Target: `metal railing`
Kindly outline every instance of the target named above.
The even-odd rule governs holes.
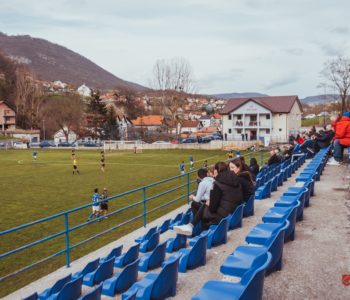
[[[64,248],[58,251],[34,262],[31,262],[19,269],[2,276],[0,279],[0,283],[23,272],[63,254],[65,254],[65,263],[68,268],[71,262],[71,250],[77,248],[98,238],[99,237],[139,219],[143,219],[143,226],[146,227],[147,223],[147,216],[151,213],[184,199],[187,204],[189,195],[196,190],[195,180],[193,178],[197,169],[184,174],[164,179],[154,183],[137,188],[121,193],[100,201],[100,202],[108,200],[110,204],[126,197],[132,197],[137,198],[139,192],[142,198],[134,201],[129,205],[117,209],[109,213],[108,217],[120,215],[121,212],[132,211],[137,207],[141,207],[141,213],[134,215],[130,218],[86,238],[74,244],[71,239],[74,238],[73,233],[79,229],[84,228],[102,220],[106,217],[104,215],[90,221],[81,221],[85,211],[79,216],[80,220],[76,220],[73,214],[81,211],[92,206],[92,203],[80,206],[76,208],[9,229],[0,232],[2,243],[7,238],[10,242],[7,243],[12,246],[12,240],[16,240],[13,235],[22,234],[31,229],[35,231],[35,226],[40,225],[42,229],[44,225],[48,227],[47,222],[57,221],[52,226],[55,231],[53,234],[43,236],[22,246],[15,245],[17,247],[0,254],[0,260],[3,264],[5,258],[9,258],[19,253],[50,241],[56,238],[61,237],[64,241]],[[262,151],[248,153],[244,155],[247,159],[254,156],[262,164],[264,160],[264,152]],[[160,199],[173,193],[175,193],[169,201],[162,201],[158,204],[152,205],[152,202]],[[70,221],[74,221],[78,224],[70,224]],[[166,183],[166,189],[162,187]],[[152,188],[157,188],[152,192]],[[63,228],[59,229],[63,224]],[[26,238],[29,235],[25,234]]]

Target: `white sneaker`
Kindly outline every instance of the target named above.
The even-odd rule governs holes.
[[[185,235],[190,236],[192,235],[193,227],[193,225],[191,224],[185,224],[187,225],[175,226],[174,225],[173,229],[176,233]]]
[[[341,163],[337,161],[332,157],[327,163],[327,165],[330,165],[339,166]]]

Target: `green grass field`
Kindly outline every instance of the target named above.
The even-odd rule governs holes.
[[[94,188],[98,187],[101,192],[104,187],[108,188],[110,196],[164,179],[179,174],[179,163],[184,159],[187,172],[189,155],[193,155],[196,168],[201,167],[206,158],[210,164],[227,159],[227,153],[222,151],[182,150],[143,151],[143,153],[135,154],[129,151],[121,152],[106,152],[106,173],[101,172],[99,164],[100,154],[97,150],[77,151],[78,164],[81,175],[72,175],[71,150],[60,150],[38,149],[38,161],[33,161],[32,150],[0,150],[0,163],[1,167],[0,180],[2,214],[0,224],[1,231],[86,204],[91,202],[91,197]],[[63,235],[1,260],[0,277],[64,249],[65,245],[65,239]],[[12,250],[49,235],[64,230],[64,217],[60,217],[5,236],[1,238],[0,253]],[[5,295],[52,271],[65,264],[65,255],[63,254],[1,283],[0,297]],[[121,213],[112,216],[101,222],[91,224],[70,233],[70,245],[74,245],[102,231],[143,213],[143,205],[138,205],[133,208]],[[140,218],[135,221],[119,228],[71,251],[71,260],[76,259],[142,226],[144,218]],[[143,198],[142,190],[127,196],[109,201],[110,212],[139,201]],[[187,189],[185,187],[147,202],[147,212],[170,200],[186,194]],[[147,189],[147,198],[185,183],[185,178],[181,178]],[[148,222],[186,203],[186,196],[178,201],[166,207],[147,214]],[[92,208],[89,207],[69,215],[69,223],[70,227],[84,223]],[[191,180],[195,179],[195,173],[192,173]],[[192,184],[191,189],[195,189],[196,185]],[[260,163],[260,154],[257,159]]]

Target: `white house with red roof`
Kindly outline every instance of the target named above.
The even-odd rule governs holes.
[[[245,98],[237,98],[228,100],[225,106],[221,112],[222,118],[222,129],[224,137],[228,140],[257,140],[263,138],[276,142],[287,142],[290,134],[298,132],[301,126],[301,121],[302,107],[298,96],[294,95],[292,96],[273,96]]]

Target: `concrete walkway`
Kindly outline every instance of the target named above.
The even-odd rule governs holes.
[[[275,272],[265,278],[264,293],[264,299],[350,299],[350,286],[344,286],[341,281],[341,275],[350,273],[350,202],[347,197],[349,192],[333,188],[343,188],[348,186],[350,180],[345,178],[346,166],[335,167],[327,166],[321,179],[315,186],[315,196],[310,199],[311,206],[304,211],[304,221],[297,223],[295,241],[285,244],[284,249],[283,269],[279,272]],[[237,246],[245,244],[245,237],[256,224],[261,222],[261,218],[265,213],[288,187],[295,184],[295,176],[306,166],[307,162],[273,194],[271,198],[260,201],[255,201],[255,216],[243,219],[243,227],[229,232],[227,244],[207,250],[207,265],[184,273],[180,273],[177,285],[177,295],[172,299],[189,299],[196,294],[207,280],[225,278],[219,271],[220,266],[226,258]],[[124,251],[132,245],[135,238],[147,232],[143,227],[124,237],[72,263],[71,269],[62,268],[41,279],[36,281],[3,299],[20,299],[36,291],[40,292],[65,275],[80,270],[90,261],[97,257],[105,256],[114,246],[124,244]],[[187,205],[178,209],[149,224],[148,228],[160,224],[166,219],[175,216],[178,212],[187,210]],[[161,235],[161,242],[175,235],[171,230]],[[146,273],[139,272],[139,281]],[[83,292],[90,290],[83,286]],[[102,299],[111,299],[113,298],[103,296]],[[151,272],[159,272],[158,268]],[[113,299],[121,299],[120,295]]]

